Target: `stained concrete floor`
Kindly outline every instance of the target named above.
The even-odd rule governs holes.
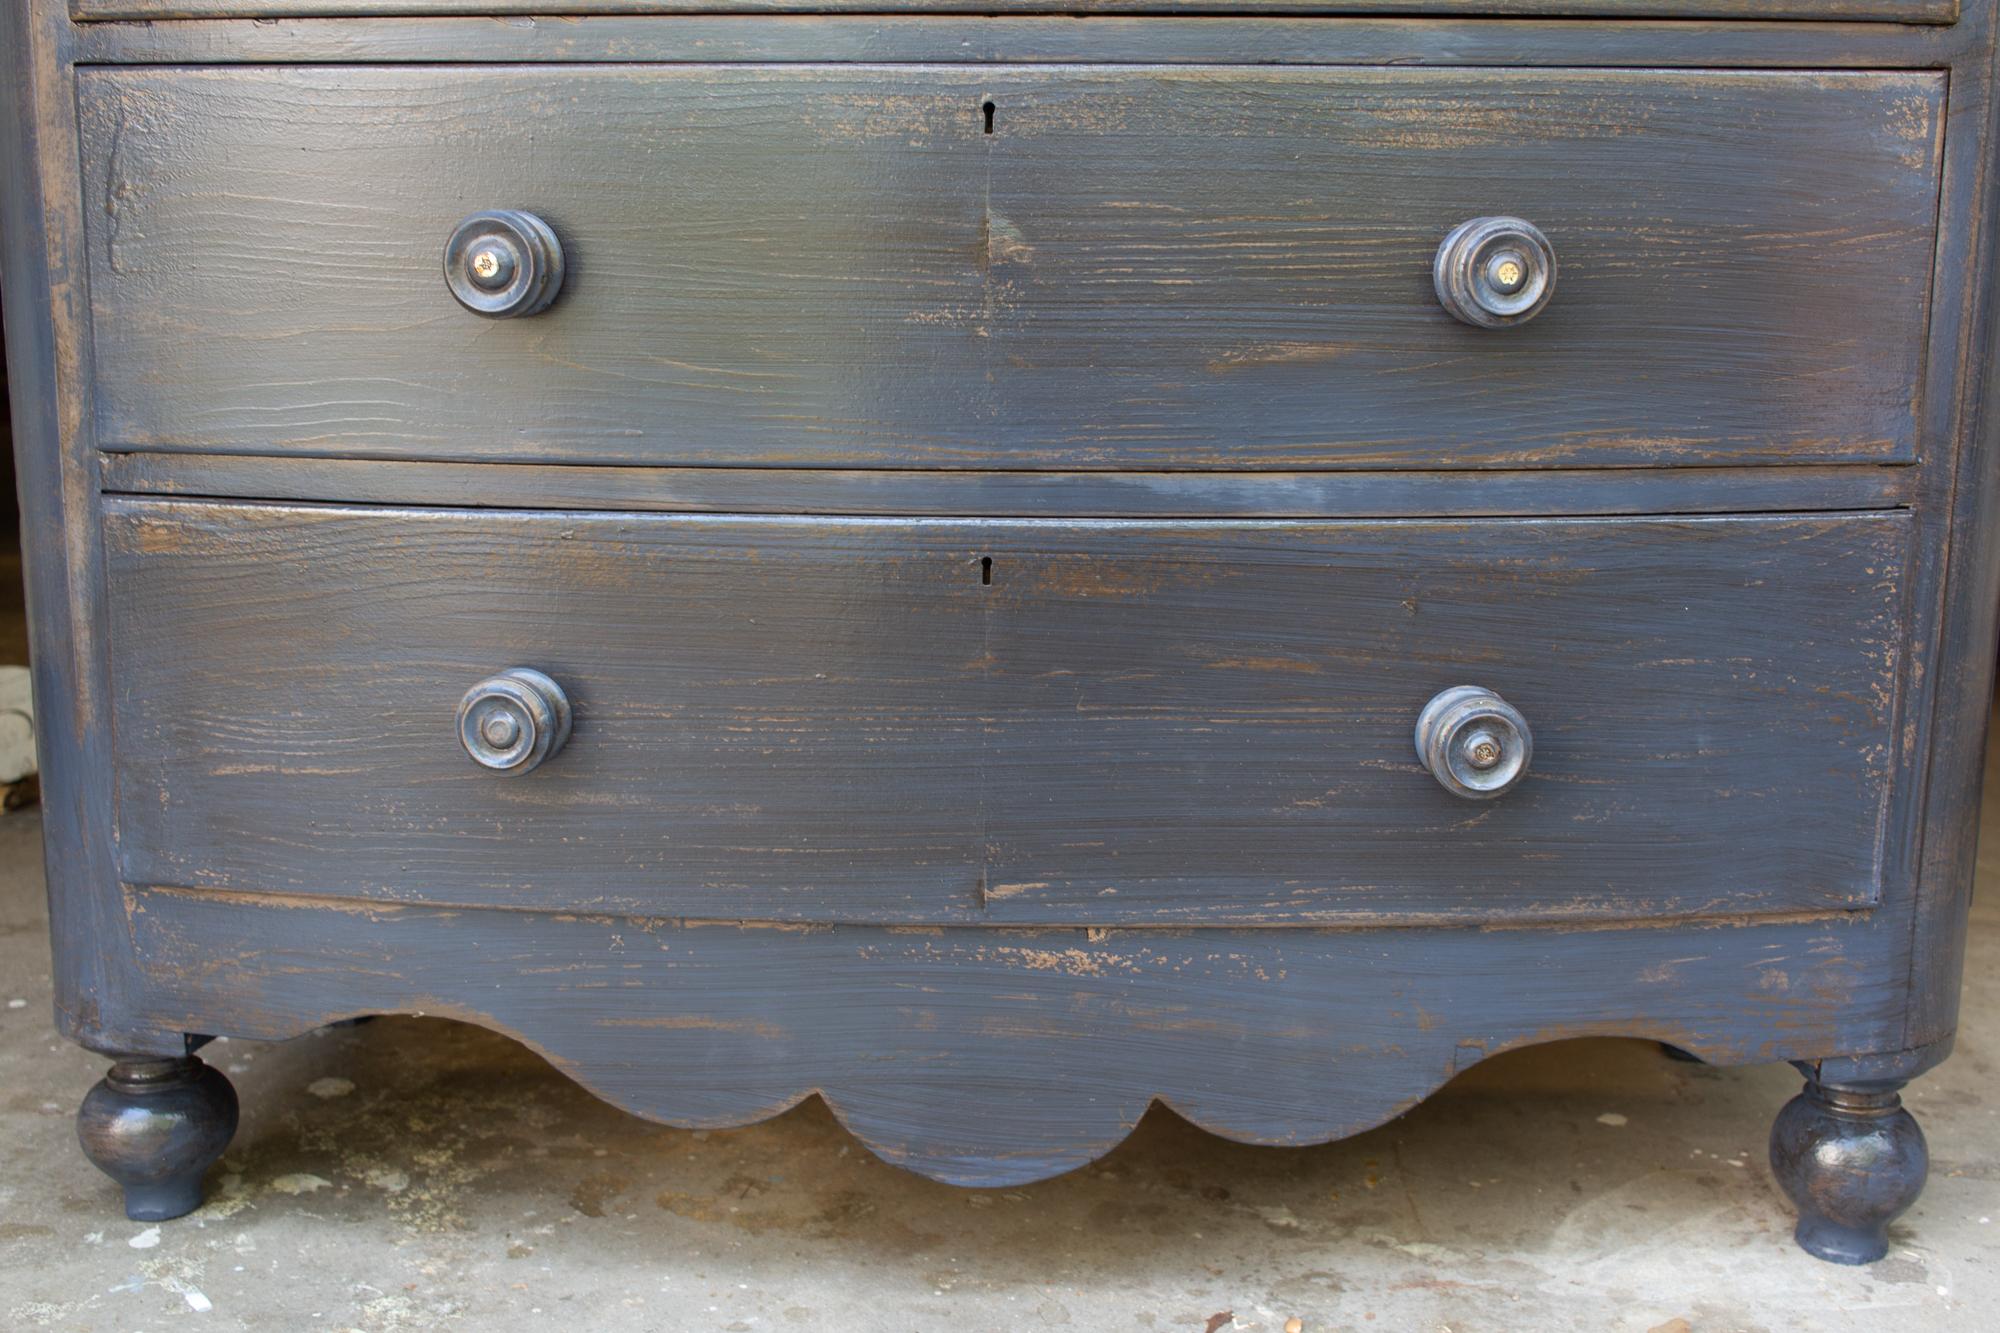
[[[988,1330],[1284,1330],[1563,1330],[1991,1330],[2000,1325],[2000,902],[2000,779],[1991,774],[1962,1031],[1954,1059],[1913,1087],[1908,1101],[1930,1133],[1933,1178],[1884,1262],[1858,1271],[1818,1263],[1792,1247],[1788,1211],[1762,1163],[1769,1118],[1799,1083],[1787,1067],[1724,1070],[1679,1063],[1638,1041],[1570,1041],[1493,1058],[1400,1120],[1348,1141],[1311,1149],[1259,1149],[1218,1140],[1157,1109],[1126,1144],[1092,1168],[1024,1189],[979,1193],[936,1185],[873,1160],[815,1100],[758,1127],[703,1134],[649,1125],[595,1101],[509,1039],[441,1020],[385,1019],[277,1045],[225,1042],[208,1048],[241,1092],[243,1124],[197,1215],[155,1227],[125,1221],[114,1189],[78,1155],[70,1115],[102,1063],[53,1035],[37,814],[0,820],[0,1329],[133,1330]]]

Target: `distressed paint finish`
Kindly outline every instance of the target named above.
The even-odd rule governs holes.
[[[183,1031],[165,1028],[147,1017],[134,954],[105,944],[123,931],[122,909],[110,888],[116,881],[111,785],[108,666],[104,649],[99,495],[93,464],[95,440],[88,405],[87,309],[83,280],[74,72],[68,61],[68,32],[55,5],[0,5],[0,163],[6,171],[0,194],[0,286],[4,286],[9,393],[21,507],[24,585],[30,621],[51,935],[55,956],[55,1021],[61,1032],[87,1044],[139,1053],[179,1055],[187,1045]]]
[[[100,439],[110,447],[420,459],[1026,469],[1432,467],[1907,461],[1918,454],[1918,390],[1936,225],[1944,78],[1935,72],[864,68],[694,67],[96,70],[81,78]],[[1441,309],[1430,279],[1433,252],[1455,225],[1497,211],[1526,217],[1554,242],[1565,281],[1532,326],[1467,328]],[[554,226],[569,262],[564,293],[542,314],[497,328],[457,307],[438,273],[440,247],[462,215],[488,207],[529,208]]]
[[[1094,14],[1191,12],[1201,14],[1397,13],[1448,16],[1507,15],[1599,15],[1612,17],[1860,19],[1916,23],[1950,23],[1959,14],[1959,0],[69,0],[72,13],[80,19],[153,19],[214,16],[280,18],[310,15],[494,14],[803,12],[924,13],[1049,13]]]
[[[1266,924],[1350,920],[1604,918],[1839,909],[1878,901],[1901,652],[1907,516],[1376,523],[931,522],[357,510],[119,500],[109,516],[122,878],[136,882],[486,905],[804,921]],[[1413,753],[1414,720],[1435,691],[1467,680],[1500,690],[1533,720],[1537,759],[1523,787],[1475,813],[1441,789]],[[571,742],[537,774],[504,779],[470,764],[456,740],[453,709],[468,686],[510,664],[547,671],[575,702]]]
[[[1887,509],[1908,506],[1918,494],[1921,471],[1901,466],[1624,469],[1538,469],[1443,472],[1375,471],[1193,473],[1147,472],[934,471],[874,469],[674,468],[425,462],[136,452],[101,454],[99,474],[106,492],[141,495],[409,504],[439,501],[487,508],[844,515],[1241,518],[1370,518],[1676,514]]]
[[[690,1127],[724,1127],[766,1118],[816,1091],[870,1148],[895,1163],[953,1183],[993,1186],[1031,1181],[1082,1165],[1116,1146],[1155,1097],[1207,1129],[1249,1142],[1304,1145],[1362,1131],[1406,1109],[1458,1071],[1506,1047],[1592,1033],[1664,1040],[1724,1065],[1884,1041],[1904,1000],[1891,968],[1854,966],[1871,930],[1863,920],[1625,930],[1028,930],[808,927],[358,905],[273,897],[249,909],[223,894],[128,889],[134,944],[158,980],[158,1011],[192,1027],[224,1017],[233,1033],[279,1039],[352,1014],[384,1010],[464,1018],[513,1033],[598,1094],[639,1114]]]
[[[1361,1129],[1427,1093],[1454,1069],[1507,1044],[1608,1032],[1672,1041],[1715,1061],[1797,1060],[1822,1088],[1898,1083],[1944,1057],[1956,1020],[1979,760],[1992,678],[2000,526],[2000,380],[1992,289],[1999,185],[1992,0],[1973,0],[1955,23],[1748,22],[1749,16],[1950,19],[1951,4],[1732,0],[1412,4],[1429,18],[607,15],[498,23],[412,2],[403,18],[68,23],[59,0],[4,9],[5,171],[0,199],[45,770],[60,1028],[96,1050],[171,1057],[190,1033],[286,1037],[332,1017],[383,1009],[448,1013],[512,1032],[639,1113],[687,1123],[740,1123],[823,1087],[866,1140],[892,1159],[952,1179],[990,1183],[1064,1170],[1107,1148],[1155,1092],[1214,1128],[1263,1142],[1291,1142]],[[1254,519],[1793,513],[1804,528],[1905,532],[1887,644],[1900,666],[1878,899],[1801,915],[1655,919],[1643,928],[1545,921],[1505,929],[1419,926],[1408,912],[1377,929],[1014,928],[992,899],[977,922],[903,930],[884,925],[701,924],[676,918],[474,909],[287,894],[281,885],[191,890],[122,885],[113,833],[112,673],[107,604],[117,596],[103,563],[103,493],[581,511],[534,522],[602,522],[587,511]],[[287,193],[300,210],[285,226],[230,229],[195,217],[198,253],[228,258],[222,281],[126,306],[121,316],[167,320],[198,315],[142,363],[92,362],[108,260],[87,247],[121,205],[123,242],[172,255],[188,217],[113,190],[109,145],[79,138],[77,86],[257,91],[174,103],[176,142],[254,148],[241,161],[261,169],[310,144],[311,112],[286,87],[658,84],[665,71],[574,69],[598,61],[666,62],[675,78],[1026,91],[1050,117],[1038,141],[997,97],[994,135],[956,123],[909,151],[983,162],[983,175],[952,158],[946,185],[999,183],[1019,232],[1021,203],[1045,202],[1026,178],[1046,169],[1071,222],[1088,221],[1078,202],[1105,183],[1131,193],[1153,141],[1122,160],[1073,161],[1095,147],[1075,123],[1131,89],[1435,87],[1458,97],[1538,84],[1573,91],[1594,66],[1602,87],[1805,90],[1838,113],[1801,127],[1702,107],[1663,126],[1698,166],[1689,126],[1748,166],[1729,189],[1705,188],[1691,236],[1715,237],[1718,216],[1784,194],[1781,221],[1742,252],[1798,284],[1887,263],[1889,316],[1823,303],[1798,344],[1829,371],[1813,394],[1766,372],[1783,342],[1735,357],[1744,328],[1784,330],[1783,297],[1717,306],[1715,284],[1741,262],[1736,250],[1666,295],[1623,303],[1625,321],[1599,348],[1643,346],[1650,369],[1671,331],[1645,321],[1718,308],[1714,372],[1681,399],[1600,400],[1641,420],[1764,414],[1759,431],[1685,452],[1550,451],[1551,424],[1592,406],[1559,379],[1536,408],[1499,408],[1461,432],[1413,440],[1404,455],[1285,456],[1299,398],[1268,392],[1292,375],[1334,386],[1325,364],[1279,358],[1217,438],[1060,440],[1067,462],[915,452],[909,440],[776,439],[792,465],[648,467],[686,446],[683,414],[651,416],[653,367],[596,393],[623,404],[628,434],[609,453],[535,453],[536,410],[502,394],[477,418],[433,412],[437,375],[477,379],[495,347],[442,346],[435,329],[413,332],[397,368],[429,385],[424,413],[398,387],[373,435],[350,401],[327,402],[301,388],[350,360],[240,347],[231,373],[262,364],[296,372],[290,391],[262,399],[266,377],[174,400],[201,419],[171,454],[116,452],[137,442],[99,413],[248,303],[266,322],[339,289],[346,314],[373,315],[360,292],[415,306],[420,292],[448,303],[432,251],[442,244],[382,212],[441,184],[464,187],[440,227],[476,208],[541,201],[487,197],[537,159],[404,153],[402,174],[383,178],[334,151],[274,192],[251,181],[256,208]],[[1574,207],[1662,140],[1641,120],[1591,162],[1591,174],[1543,175],[1543,197]],[[1609,259],[1656,255],[1658,226],[1615,252],[1608,233],[1582,274],[1559,227],[1565,288],[1533,329],[1578,319],[1568,301],[1594,266],[1601,282],[1637,282]],[[1224,167],[1296,148],[1316,104],[1302,93],[1268,123],[1270,140],[1187,137]],[[1018,241],[990,225],[961,258],[1022,283]],[[212,180],[218,163],[155,150],[151,186],[170,192]],[[1129,368],[1148,340],[1191,336],[1170,321],[1135,322],[1098,369]],[[1037,275],[1030,313],[1089,313],[1073,266],[1066,286]],[[335,13],[349,0],[219,0],[205,13]],[[824,195],[834,221],[876,204],[922,234],[942,217],[888,201]],[[777,156],[795,147],[799,108],[770,98],[761,139]],[[1399,187],[1440,188],[1410,161],[1463,163],[1465,152],[1414,150],[1388,162]],[[345,457],[303,457],[295,438],[316,429],[362,436]],[[993,331],[1048,337],[1050,346],[1076,332],[1021,312]],[[1544,227],[1550,216],[1487,189],[1462,214],[1516,210]],[[1554,16],[1740,14],[1735,20],[1610,23]],[[150,0],[80,0],[94,14],[175,12]],[[868,64],[843,76],[837,69],[739,70],[723,79],[715,65]],[[271,327],[281,344],[325,337],[309,318]],[[1398,215],[1385,225],[1424,264],[1417,223]],[[981,362],[1019,392],[1023,373],[1070,368]],[[277,64],[414,66],[395,71],[278,71]],[[245,139],[245,123],[265,115],[299,133]],[[1842,1183],[1807,1171],[1804,1198],[1831,1199]],[[1410,409],[1435,424],[1452,409],[1448,393]],[[1162,111],[1160,142],[1178,143],[1189,129]],[[1895,225],[1854,231],[1855,213],[1872,209]],[[1670,230],[1688,211],[1662,198],[1656,216]],[[1200,269],[1246,290],[1240,272],[1217,262]],[[746,251],[705,270],[731,283]],[[1699,820],[1750,816],[1711,799]],[[1934,201],[1934,252],[1914,202]],[[989,452],[1008,442],[996,426],[973,440]],[[1489,11],[1539,16],[1524,22],[1463,17]],[[362,260],[356,232],[388,237]],[[336,817],[354,801],[352,785],[328,799]],[[447,68],[554,62],[571,69]],[[1875,298],[1868,281],[1845,294],[1862,308]],[[1528,163],[1557,151],[1531,135]],[[442,633],[448,617],[429,616],[417,636]],[[1785,580],[1766,591],[1794,615]],[[364,335],[405,336],[363,317]]]
[[[911,15],[887,21],[877,14],[626,16],[599,13],[554,21],[503,23],[472,17],[402,17],[365,23],[323,18],[95,23],[73,30],[74,55],[84,63],[128,64],[685,62],[724,63],[1073,64],[1673,68],[1952,68],[1963,75],[1984,48],[1983,15],[1957,26],[1797,24],[1741,20],[1600,22],[1556,19],[1470,19],[1116,16],[1075,17]]]

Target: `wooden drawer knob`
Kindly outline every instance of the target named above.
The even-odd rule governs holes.
[[[511,774],[526,773],[560,750],[569,736],[573,711],[565,692],[550,676],[531,668],[513,667],[478,683],[462,698],[456,714],[460,741],[469,756],[482,767]]]
[[[1466,799],[1492,799],[1511,789],[1526,774],[1532,754],[1532,735],[1525,716],[1499,696],[1478,686],[1454,686],[1435,695],[1422,710],[1416,726],[1415,738],[1418,757],[1446,790]]]
[[[459,223],[446,244],[443,273],[454,297],[467,309],[484,317],[501,318],[533,315],[551,304],[563,283],[564,261],[561,244],[548,224],[529,212],[517,210],[491,210],[471,215]]]
[[[1541,312],[1555,292],[1556,259],[1549,241],[1537,227],[1519,218],[1498,216],[1473,219],[1455,228],[1440,245],[1435,255],[1433,275],[1436,294],[1443,307],[1460,321],[1480,328],[1501,328],[1525,322]]]

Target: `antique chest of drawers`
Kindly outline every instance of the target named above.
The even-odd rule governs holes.
[[[1792,1060],[1808,1079],[1773,1131],[1773,1164],[1814,1254],[1865,1262],[1923,1182],[1925,1145],[1896,1093],[1951,1046],[1996,625],[1993,0],[977,0],[582,0],[31,0],[7,8],[6,310],[31,581],[61,1030],[116,1062],[79,1115],[84,1145],[146,1219],[187,1212],[235,1123],[234,1093],[193,1052],[208,1035],[283,1038],[366,1012],[443,1013],[506,1030],[621,1107],[682,1126],[742,1124],[818,1092],[876,1153],[941,1180],[991,1186],[1057,1174],[1103,1153],[1158,1099],[1214,1132],[1268,1144],[1317,1142],[1377,1124],[1497,1050],[1583,1034],[1655,1038],[1720,1064]]]

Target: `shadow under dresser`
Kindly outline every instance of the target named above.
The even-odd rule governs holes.
[[[5,287],[43,747],[59,1027],[116,1062],[79,1113],[81,1138],[140,1219],[187,1213],[236,1124],[235,1093],[194,1051],[213,1034],[279,1039],[370,1012],[443,1014],[502,1029],[620,1107],[681,1126],[740,1125],[818,1093],[874,1152],[939,1180],[992,1187],[1071,1170],[1115,1146],[1155,1098],[1217,1134],[1307,1144],[1370,1128],[1497,1050],[1585,1034],[1652,1038],[1717,1064],[1793,1061],[1807,1082],[1774,1127],[1771,1160],[1813,1254],[1865,1263],[1924,1183],[1926,1146],[1897,1092],[1952,1044],[2000,583],[1993,291],[1996,117],[1994,0],[1213,0],[1210,4],[755,0],[33,0],[7,8]]]

